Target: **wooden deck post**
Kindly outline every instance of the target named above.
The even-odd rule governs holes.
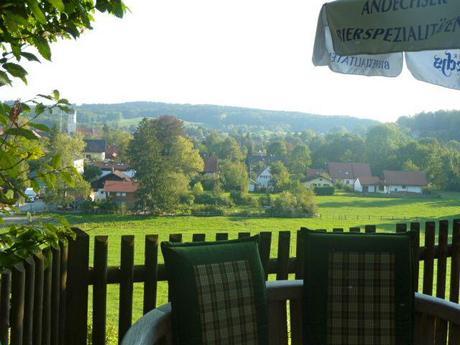
[[[83,231],[77,228],[72,228],[76,235],[75,240],[69,240],[68,255],[67,289],[66,298],[66,310],[65,345],[87,345],[88,304],[88,283],[89,273],[88,269],[89,263],[89,236]]]

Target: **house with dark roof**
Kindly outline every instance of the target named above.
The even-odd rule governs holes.
[[[372,176],[371,170],[369,164],[365,163],[350,163],[332,162],[327,163],[327,170],[329,175],[332,179],[334,183],[340,182],[344,184],[353,186],[354,183],[358,177]]]
[[[425,173],[420,171],[394,171],[384,170],[382,178],[372,176],[358,177],[354,184],[354,191],[366,193],[383,193],[387,194],[394,193],[422,193],[424,187],[428,186],[428,182]]]
[[[105,140],[101,139],[85,139],[86,146],[84,151],[85,157],[86,158],[92,160],[101,161],[105,160],[105,155],[107,148],[107,144]]]
[[[92,193],[92,199],[96,201],[103,200],[107,199],[107,195],[105,190],[105,186],[107,182],[130,182],[132,178],[128,176],[123,172],[115,170],[105,174],[101,175],[99,178],[91,183]]]
[[[104,186],[104,191],[108,199],[115,202],[119,204],[125,204],[129,208],[133,207],[137,201],[136,194],[138,187],[138,183],[133,181],[105,181]]]

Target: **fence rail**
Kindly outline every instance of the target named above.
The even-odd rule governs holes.
[[[120,295],[118,309],[118,336],[120,341],[133,321],[134,283],[143,283],[142,309],[144,314],[157,306],[158,282],[166,281],[166,271],[159,259],[159,235],[147,235],[144,239],[144,261],[142,265],[134,265],[134,236],[128,235],[121,238],[119,266],[108,266],[109,236],[95,236],[94,247],[90,248],[89,234],[75,227],[76,239],[62,244],[60,248],[40,253],[7,271],[1,272],[0,287],[0,344],[5,345],[85,345],[88,340],[88,322],[92,325],[91,342],[95,345],[106,344],[107,320],[107,286],[113,284],[119,285]],[[417,236],[412,252],[417,265],[422,264],[421,277],[417,268],[414,283],[417,289],[426,294],[444,298],[449,290],[449,300],[458,303],[460,283],[460,218],[450,223],[445,219],[437,223],[430,221],[422,224],[417,222],[396,224],[395,232],[414,230]],[[260,232],[259,248],[266,279],[288,280],[290,273],[298,279],[302,277],[302,258],[301,243],[296,233],[288,231],[270,232]],[[225,240],[229,238],[228,233],[218,232],[212,239],[201,233],[192,234],[192,241]],[[448,329],[441,321],[436,329],[437,344],[446,344]],[[355,227],[348,229],[334,228],[334,232],[376,232],[375,225],[368,225],[363,228]],[[89,289],[92,285],[92,319],[88,321]],[[170,234],[169,241],[180,242],[184,239],[182,234]],[[250,237],[250,232],[239,232],[238,238]],[[420,245],[420,231],[424,231],[424,245]],[[94,251],[93,262],[90,266],[90,250]],[[276,252],[274,257],[269,256],[271,252]],[[271,249],[276,241],[278,247]],[[295,256],[291,257],[290,252],[295,251]]]

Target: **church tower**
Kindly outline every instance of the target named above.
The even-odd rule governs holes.
[[[69,135],[73,135],[76,134],[77,126],[77,113],[75,110],[73,113],[68,115],[67,132]]]

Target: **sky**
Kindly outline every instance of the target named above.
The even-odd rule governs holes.
[[[427,111],[460,109],[460,92],[416,81],[406,69],[398,78],[369,77],[335,74],[326,67],[314,67],[311,61],[318,14],[324,0],[124,0],[130,10],[122,20],[106,15],[97,15],[94,30],[85,32],[77,41],[61,41],[52,45],[53,57],[51,62],[28,64],[29,82],[27,86],[19,81],[12,88],[4,87],[0,90],[0,100],[27,99],[38,93],[47,93],[56,88],[73,103],[113,103],[129,101],[150,101],[179,103],[228,105],[277,110],[290,110],[326,115],[347,115],[378,120],[384,122],[394,121],[400,116]]]

